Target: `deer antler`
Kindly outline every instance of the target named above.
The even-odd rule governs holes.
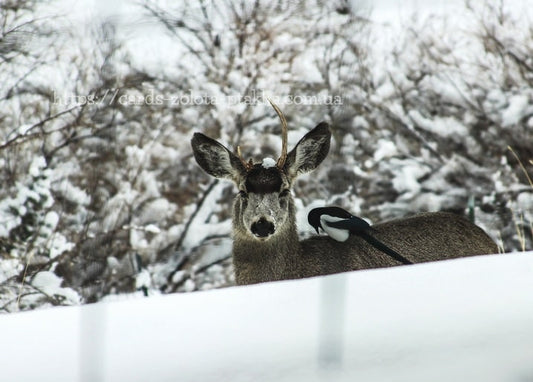
[[[245,160],[242,156],[240,146],[237,146],[237,155],[239,159],[243,165],[246,171],[248,171],[252,169],[253,165],[253,161],[251,158],[247,163]]]
[[[281,154],[277,162],[277,166],[279,169],[283,169],[287,156],[287,147],[288,133],[287,122],[282,112],[277,105],[272,102],[272,100],[268,99],[269,102],[276,112],[281,122],[282,126],[282,147]]]

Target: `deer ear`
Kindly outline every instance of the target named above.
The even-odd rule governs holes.
[[[230,179],[235,181],[245,173],[246,171],[243,165],[237,156],[230,152],[226,147],[215,140],[200,133],[195,133],[191,141],[194,156],[199,166],[210,175],[219,178],[223,178]]]
[[[299,175],[314,170],[325,158],[329,151],[331,134],[329,130],[329,126],[326,122],[322,122],[305,135],[288,155],[284,166],[284,170],[289,177],[293,179]]]

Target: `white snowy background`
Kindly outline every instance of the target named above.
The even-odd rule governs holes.
[[[219,1],[215,2],[115,1],[58,1],[6,0],[0,6],[0,308],[7,313],[64,305],[93,305],[39,310],[0,316],[1,381],[190,380],[435,380],[529,381],[533,378],[532,252],[533,220],[533,10],[528,0],[427,2],[423,1]],[[232,289],[230,221],[234,185],[209,178],[194,162],[189,143],[193,131],[202,131],[231,147],[242,146],[245,157],[276,157],[281,146],[279,121],[264,98],[273,97],[289,119],[289,146],[323,119],[330,123],[333,134],[331,153],[316,172],[299,180],[294,189],[301,237],[313,234],[305,216],[312,207],[338,204],[373,222],[423,211],[446,210],[473,216],[507,254]]]

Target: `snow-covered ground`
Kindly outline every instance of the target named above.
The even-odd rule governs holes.
[[[533,377],[533,252],[487,256],[298,280],[185,294],[103,303],[78,307],[58,308],[0,316],[1,380],[13,382],[110,381],[292,381],[531,381]]]

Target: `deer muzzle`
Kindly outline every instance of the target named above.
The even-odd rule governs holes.
[[[261,238],[266,238],[271,235],[275,232],[275,229],[274,224],[263,217],[262,217],[257,221],[251,224],[251,231],[256,237]]]

